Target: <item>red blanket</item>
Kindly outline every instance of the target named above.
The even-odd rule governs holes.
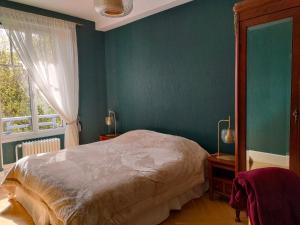
[[[300,225],[300,177],[289,170],[278,168],[263,168],[245,172],[241,172],[234,180],[230,203],[231,206],[236,209],[242,210],[247,208],[248,214],[252,225]]]

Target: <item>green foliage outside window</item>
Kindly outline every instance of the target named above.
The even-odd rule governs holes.
[[[14,49],[3,29],[0,28],[0,102],[3,115],[2,116],[7,118],[16,117],[22,117],[27,116],[27,119],[19,120],[12,122],[4,122],[3,126],[4,128],[4,132],[10,133],[32,131],[32,124],[31,117],[32,113],[31,98],[33,98],[36,106],[37,115],[49,115],[57,113],[53,110],[34,86],[32,82],[30,82],[26,71],[23,67],[18,55]],[[62,126],[62,121],[58,116],[53,118],[38,118],[38,125],[40,130],[55,128],[61,126]],[[20,125],[20,127],[8,130],[6,128],[10,125]]]

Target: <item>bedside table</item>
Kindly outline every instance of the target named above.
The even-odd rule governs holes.
[[[102,134],[104,135],[100,135],[99,138],[100,141],[103,141],[115,138],[115,137],[119,136],[119,134],[115,135],[116,134]]]
[[[218,158],[216,154],[215,154],[208,156],[208,164],[209,188],[209,196],[212,201],[214,198],[215,193],[225,197],[229,198],[231,194],[232,188],[233,179],[235,178],[235,161],[233,156],[231,155],[225,154],[221,154],[222,158]]]

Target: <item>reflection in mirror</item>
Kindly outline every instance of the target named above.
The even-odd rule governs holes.
[[[292,19],[286,19],[265,24],[250,27],[247,32],[247,126],[246,130],[247,134],[246,138],[247,158],[247,170],[251,169],[272,166],[289,168],[289,162],[290,117],[291,81],[292,49]]]

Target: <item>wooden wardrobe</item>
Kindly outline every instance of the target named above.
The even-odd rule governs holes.
[[[300,175],[300,152],[299,148],[300,122],[299,112],[300,106],[300,0],[244,0],[234,5],[236,46],[235,73],[235,113],[236,141],[235,145],[236,157],[236,172],[250,169],[253,165],[278,166],[288,168]]]

